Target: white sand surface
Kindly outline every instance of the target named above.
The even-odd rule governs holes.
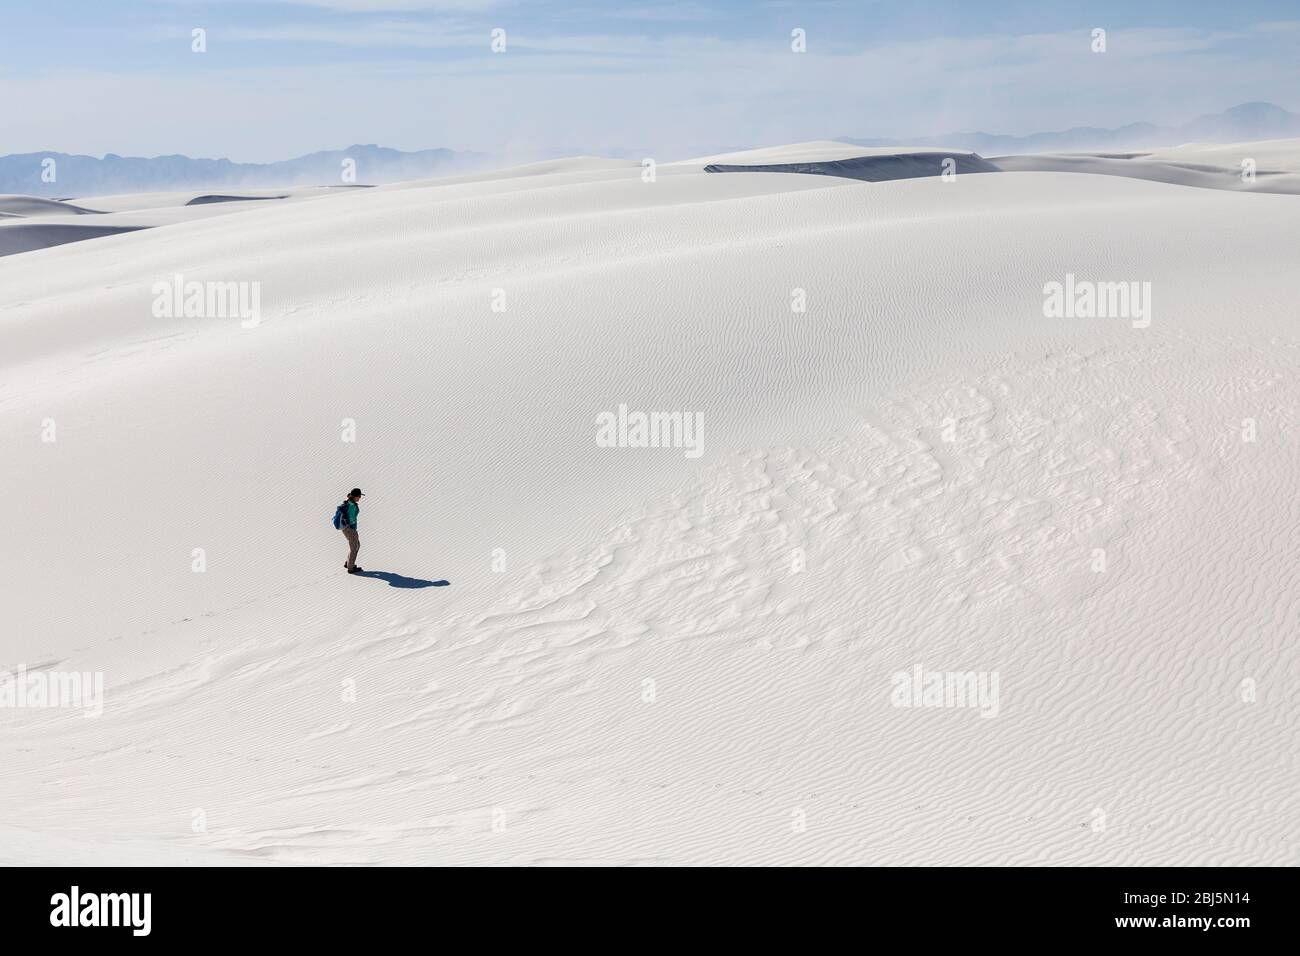
[[[373,864],[394,863],[1292,864],[1297,860],[1300,588],[1299,198],[1068,171],[1010,172],[878,183],[787,173],[704,173],[703,164],[836,161],[835,143],[662,165],[649,183],[639,163],[583,159],[447,180],[194,207],[172,198],[96,200],[106,219],[157,216],[152,229],[0,257],[0,443],[8,459],[1,668],[103,674],[103,712],[0,707],[0,862]],[[1078,280],[1151,283],[1150,320],[1045,317],[1044,284]],[[702,450],[598,446],[597,415],[620,408],[702,415]],[[158,316],[154,287],[179,275],[188,281],[259,283],[260,319]],[[998,675],[997,708],[895,707],[893,675],[916,669]],[[363,487],[360,564],[389,577],[348,577],[332,509],[352,485]]]
[[[825,140],[731,152],[681,161],[667,165],[701,166],[712,164],[775,164],[797,162],[831,162],[866,156],[890,156],[942,151],[937,148],[927,147],[867,147],[830,140]],[[973,155],[967,150],[953,150],[951,155]]]
[[[240,190],[224,193],[192,191],[95,197],[82,206],[79,202],[50,200],[25,196],[0,196],[0,256],[29,252],[58,245],[143,229],[204,219],[246,211],[258,205],[337,197],[353,191],[358,187],[339,187],[297,186],[279,190]]]
[[[1233,144],[1205,144],[1193,143],[1153,150],[1148,155],[1154,159],[1172,162],[1188,162],[1203,163],[1225,168],[1240,170],[1242,161],[1246,159],[1254,159],[1260,170],[1300,173],[1300,139],[1277,139]]]
[[[1147,152],[1111,153],[1041,154],[993,157],[990,161],[1005,171],[1074,172],[1123,176],[1188,186],[1258,192],[1300,194],[1300,138],[1249,143],[1205,145],[1191,144]]]

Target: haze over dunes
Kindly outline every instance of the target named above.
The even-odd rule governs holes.
[[[51,151],[0,156],[0,192],[55,198],[169,190],[213,191],[230,187],[251,188],[297,185],[380,184],[468,173],[564,159],[581,150],[519,149],[496,153],[439,148],[408,152],[370,144],[317,152],[292,159],[268,163],[248,163],[174,155],[151,157],[106,155],[101,158]],[[1137,123],[1118,129],[1078,128],[1062,132],[1016,136],[956,132],[933,136],[914,135],[905,140],[840,138],[841,145],[876,147],[889,154],[933,148],[984,155],[1130,150],[1195,143],[1214,144],[1300,137],[1300,116],[1269,103],[1248,103],[1174,127]],[[661,162],[679,160],[681,154],[667,155],[649,148],[641,152],[615,150],[616,158],[640,160],[649,155]],[[861,156],[872,151],[859,149],[852,155]],[[760,156],[770,151],[743,150]]]

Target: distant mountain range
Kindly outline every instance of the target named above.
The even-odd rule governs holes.
[[[437,149],[405,152],[372,144],[313,153],[292,159],[262,164],[233,162],[227,159],[198,159],[177,155],[144,158],[108,154],[101,158],[52,152],[0,155],[0,192],[54,198],[75,198],[118,193],[288,186],[303,184],[338,185],[348,183],[371,184],[430,178],[573,154],[555,150],[524,157]],[[1272,104],[1254,101],[1171,128],[1140,122],[1115,129],[1080,127],[1064,131],[1015,136],[970,132],[901,139],[872,139],[841,137],[843,141],[865,146],[930,146],[963,148],[988,156],[1024,153],[1131,150],[1196,142],[1224,143],[1250,140],[1300,137],[1300,116]],[[53,162],[54,182],[45,182],[49,161]],[[344,178],[345,169],[355,168],[355,180]],[[611,155],[632,157],[626,150]]]
[[[1127,150],[1178,145],[1189,142],[1226,143],[1252,140],[1300,137],[1300,116],[1270,103],[1252,102],[1233,107],[1221,113],[1202,116],[1181,126],[1163,127],[1147,123],[1136,123],[1113,129],[1078,127],[1063,131],[1038,133],[1025,136],[998,135],[981,132],[964,132],[904,139],[875,139],[840,137],[842,141],[864,146],[940,146],[967,149],[986,157],[1001,155],[1029,153]]]
[[[0,193],[14,193],[51,198],[71,198],[122,193],[241,187],[273,187],[304,184],[346,185],[345,170],[355,170],[354,183],[369,184],[428,178],[475,170],[491,164],[492,157],[486,154],[439,149],[405,152],[370,144],[313,153],[296,158],[264,164],[233,162],[227,159],[199,159],[178,155],[143,158],[107,154],[102,158],[53,152],[16,154],[0,157]],[[54,182],[46,182],[43,173],[52,159]]]

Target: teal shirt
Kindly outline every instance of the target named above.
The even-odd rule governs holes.
[[[359,510],[358,505],[350,499],[347,499],[346,524],[355,529],[357,526],[357,521]]]

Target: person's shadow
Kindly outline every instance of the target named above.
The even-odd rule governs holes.
[[[412,588],[441,587],[448,586],[450,582],[446,580],[433,581],[408,577],[396,573],[380,571],[358,571],[354,576],[359,577],[372,578],[385,581],[392,587],[401,588]]]

